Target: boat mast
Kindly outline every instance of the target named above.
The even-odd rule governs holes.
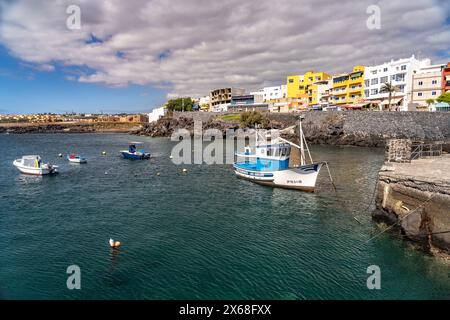
[[[301,167],[302,166],[306,165],[305,155],[304,144],[304,138],[303,134],[302,125],[303,116],[300,116],[299,127],[300,146],[301,163]]]

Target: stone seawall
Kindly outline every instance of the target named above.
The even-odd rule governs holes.
[[[445,154],[439,157],[431,157],[412,161],[408,163],[387,163],[379,175],[376,203],[377,209],[373,214],[373,219],[384,221],[397,228],[392,228],[405,238],[421,245],[428,252],[450,254],[450,155]]]
[[[301,114],[305,117],[303,124],[306,138],[310,142],[316,144],[347,145],[377,147],[384,146],[387,139],[409,139],[417,141],[450,141],[450,112],[381,112],[349,111],[347,112],[306,112]],[[210,128],[216,128],[220,130],[235,128],[239,125],[238,121],[222,121],[223,113],[219,114],[204,112],[175,112],[171,120],[161,119],[159,123],[151,124],[136,134],[158,136],[169,136],[175,128],[181,128],[192,129],[193,119],[201,119]],[[298,122],[299,114],[288,114],[266,113],[270,121],[269,128],[283,129],[295,126]],[[295,134],[299,130],[290,130]]]

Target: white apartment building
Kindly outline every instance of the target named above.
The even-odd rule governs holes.
[[[440,65],[432,65],[423,67],[416,71],[413,75],[412,90],[412,102],[419,108],[428,108],[427,100],[431,99],[436,100],[442,93],[442,71],[445,66],[444,64]]]
[[[258,91],[250,93],[256,96],[262,96],[264,101],[264,102],[268,102],[272,100],[278,99],[282,99],[287,97],[287,86],[285,85],[279,85],[281,86],[264,87]]]
[[[151,113],[148,114],[149,122],[150,123],[158,121],[161,118],[165,116],[167,110],[165,107],[161,107],[159,108],[153,109]]]
[[[198,102],[200,109],[200,110],[205,111],[209,111],[210,109],[210,96],[202,96],[204,97],[200,97]]]
[[[323,80],[315,83],[314,82],[313,88],[316,88],[317,100],[318,105],[325,107],[329,106],[329,105],[331,101],[331,96],[333,85],[332,86],[333,81],[331,80]]]
[[[408,106],[412,101],[412,87],[414,71],[431,65],[430,59],[417,60],[414,55],[409,58],[394,60],[378,65],[365,67],[365,94],[366,100],[379,104],[381,109],[387,107],[389,93],[381,93],[380,91],[384,83],[390,83],[398,88],[398,92],[394,93],[391,103],[394,110],[404,111],[408,111]]]

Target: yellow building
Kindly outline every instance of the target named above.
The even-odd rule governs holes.
[[[364,100],[364,66],[355,66],[352,72],[348,74],[337,75],[333,77],[332,104],[337,105],[352,105],[360,103]]]
[[[315,83],[331,79],[330,75],[324,72],[313,72],[309,71],[303,75],[298,75],[288,76],[287,81],[287,98],[308,98],[308,105],[314,105],[319,103],[318,91]]]

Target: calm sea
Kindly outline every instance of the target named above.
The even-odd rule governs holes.
[[[126,135],[68,135],[0,135],[0,298],[7,299],[362,299],[450,299],[449,264],[415,250],[408,244],[387,233],[369,242],[370,238],[382,229],[371,221],[369,210],[364,212],[371,199],[376,181],[377,172],[383,161],[383,149],[311,146],[316,160],[329,160],[338,189],[337,197],[323,171],[315,194],[259,186],[236,178],[230,165],[176,166],[168,158],[174,144],[166,139],[139,138],[152,153],[152,160],[136,162],[120,159],[118,151],[126,147],[128,141],[137,139]],[[11,165],[14,159],[27,154],[39,154],[47,161],[61,165],[61,172],[59,176],[40,178],[23,176]],[[81,290],[68,290],[66,269],[70,264],[81,267]],[[373,291],[367,289],[367,266],[376,265],[381,268],[381,290]],[[87,165],[72,165],[57,155],[70,152],[81,153],[90,159]],[[110,237],[123,242],[123,247],[114,253],[107,244]],[[353,215],[360,215],[361,225],[353,219]],[[187,174],[182,173],[183,168],[189,169]]]

